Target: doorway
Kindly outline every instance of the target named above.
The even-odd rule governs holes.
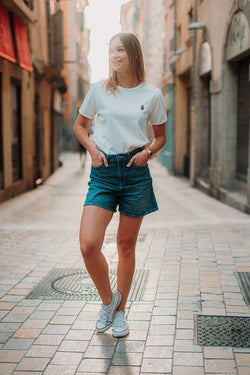
[[[237,121],[237,148],[236,171],[236,178],[242,181],[247,182],[248,159],[249,141],[249,73],[250,57],[239,62],[238,62],[237,66],[238,86]]]

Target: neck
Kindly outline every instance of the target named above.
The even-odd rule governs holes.
[[[131,76],[133,75],[127,76],[129,75],[123,75],[119,74],[118,77],[118,85],[125,88],[131,88],[135,87],[139,85],[139,82],[136,76]]]

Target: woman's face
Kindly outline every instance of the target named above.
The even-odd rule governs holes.
[[[131,67],[128,55],[119,37],[115,37],[110,43],[109,48],[109,58],[110,64],[114,71],[118,73],[123,73],[128,71]]]

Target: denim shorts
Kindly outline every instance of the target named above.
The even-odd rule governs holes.
[[[131,217],[142,217],[150,213],[158,210],[158,207],[153,189],[151,176],[148,165],[143,166],[139,166],[134,163],[131,167],[126,167],[131,158],[138,152],[142,151],[143,148],[139,148],[129,153],[112,155],[105,154],[108,162],[108,168],[103,164],[98,167],[91,166],[91,171],[89,184],[89,188],[84,205],[90,205],[102,207],[115,212],[118,208],[121,214]]]

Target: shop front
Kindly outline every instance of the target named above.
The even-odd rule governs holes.
[[[15,14],[9,11],[1,1],[0,6],[0,83],[1,87],[0,116],[0,201],[4,200],[31,187],[32,183],[32,154],[33,156],[32,142],[30,142],[32,123],[33,111],[30,106],[32,102],[32,74],[33,70],[26,24]]]

